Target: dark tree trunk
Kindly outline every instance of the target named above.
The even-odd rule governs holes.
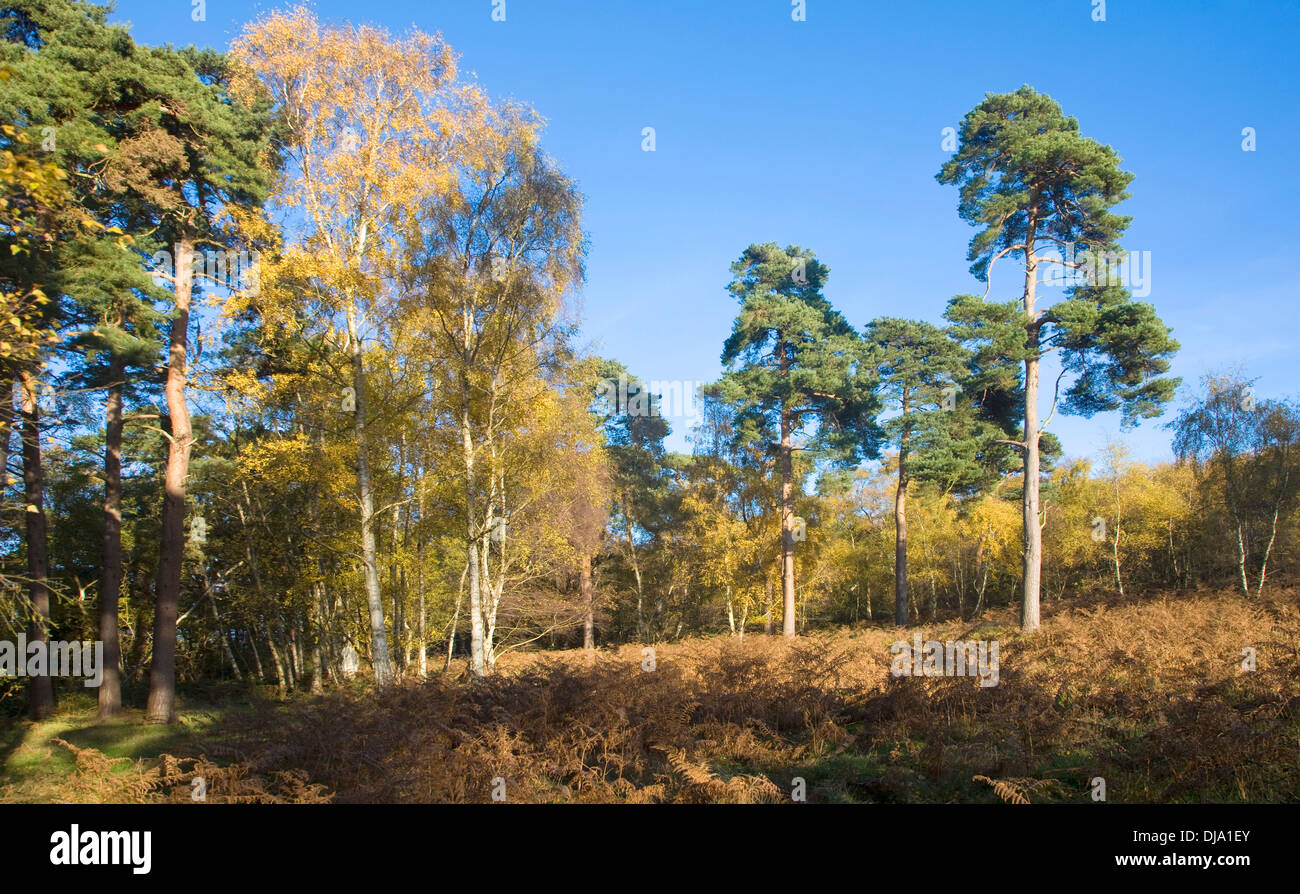
[[[22,409],[22,439],[27,569],[31,616],[27,636],[28,642],[48,642],[48,626],[50,618],[50,602],[48,586],[47,527],[43,501],[43,475],[37,390],[38,385],[32,372],[25,368],[21,373]],[[44,674],[31,677],[29,687],[29,712],[32,720],[47,718],[54,710],[53,680],[48,673],[48,662]]]
[[[10,450],[15,416],[14,405],[14,381],[6,369],[0,382],[0,498],[2,498],[9,485],[9,468]]]
[[[243,677],[235,657],[219,614],[214,595],[209,601],[210,608],[216,630],[222,645],[223,653],[232,670],[234,676],[237,681],[242,681]]]
[[[121,712],[121,651],[118,621],[120,592],[123,569],[121,531],[121,458],[123,427],[123,390],[124,364],[115,358],[109,372],[110,381],[106,405],[104,531],[102,549],[102,569],[99,590],[99,637],[103,644],[103,676],[98,692],[98,716],[101,721],[112,719]]]

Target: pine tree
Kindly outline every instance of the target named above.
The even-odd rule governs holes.
[[[826,449],[829,462],[848,465],[877,454],[879,436],[874,420],[879,404],[869,372],[863,364],[863,344],[849,324],[821,294],[830,271],[810,250],[767,243],[749,246],[732,266],[733,280],[727,289],[742,305],[720,357],[728,371],[719,382],[719,397],[741,408],[743,435],[763,440],[777,455],[781,479],[781,566],[784,636],[795,637],[795,480],[793,458],[797,433],[811,434],[810,449]]]
[[[101,617],[100,637],[105,646],[103,682],[99,689],[102,716],[109,717],[121,707],[116,608],[121,577],[120,486],[123,382],[127,367],[152,367],[156,358],[155,316],[147,296],[150,284],[129,238],[125,234],[124,195],[107,186],[118,159],[115,150],[145,100],[132,41],[124,28],[106,24],[108,7],[60,0],[29,0],[7,6],[9,50],[21,45],[0,95],[5,117],[22,120],[37,139],[27,140],[24,149],[38,160],[67,172],[68,201],[59,216],[45,214],[42,225],[48,250],[25,262],[21,276],[38,277],[49,300],[41,311],[42,327],[61,337],[72,363],[65,384],[78,391],[108,390],[105,461],[103,572],[98,576]],[[31,476],[35,486],[44,476],[38,439],[23,456],[36,464]]]
[[[912,458],[918,436],[925,430],[933,435],[929,448],[952,448],[951,427],[940,425],[944,420],[934,417],[938,412],[956,412],[958,384],[966,371],[967,351],[940,328],[924,322],[894,318],[880,318],[868,324],[863,336],[888,409],[897,412],[882,425],[892,445],[897,449],[897,483],[895,501],[895,624],[905,627],[908,622],[907,523],[906,508],[907,488],[914,472]]]
[[[1075,375],[1060,409],[1088,416],[1100,410],[1121,409],[1125,425],[1157,414],[1172,396],[1177,382],[1163,376],[1177,345],[1150,305],[1135,301],[1124,287],[1095,277],[1066,289],[1066,298],[1046,308],[1038,302],[1039,267],[1054,263],[1078,272],[1090,266],[1074,250],[1082,246],[1092,262],[1119,257],[1119,238],[1131,219],[1111,213],[1110,208],[1125,198],[1132,175],[1122,170],[1114,149],[1080,135],[1076,119],[1065,116],[1056,101],[1025,86],[1011,94],[989,95],[963,119],[957,151],[936,176],[939,182],[959,186],[961,218],[980,229],[968,247],[972,273],[990,285],[993,264],[1004,255],[1024,260],[1022,299],[999,305],[968,294],[952,299],[947,314],[973,343],[994,347],[998,357],[1023,363],[1023,427],[1018,447],[1023,453],[1023,517],[1024,531],[1022,629],[1038,630],[1042,550],[1039,496],[1043,425],[1039,419],[1039,369],[1044,355],[1060,349],[1064,371]]]
[[[208,263],[203,246],[214,246],[228,259],[238,255],[238,239],[231,218],[236,209],[259,205],[266,197],[276,161],[269,151],[270,118],[265,104],[233,98],[230,92],[232,69],[228,58],[211,50],[151,48],[141,50],[142,86],[153,99],[136,135],[119,146],[123,161],[118,186],[135,194],[138,218],[156,227],[160,240],[175,247],[168,260],[150,271],[170,287],[171,303],[164,388],[169,425],[162,526],[147,722],[166,723],[175,721],[175,648],[185,539],[186,483],[194,437],[187,397],[189,333],[194,297],[222,266]]]
[[[638,642],[649,641],[645,612],[645,587],[640,555],[644,548],[638,541],[655,541],[662,527],[669,480],[665,459],[664,439],[669,432],[669,425],[661,414],[659,395],[646,394],[644,402],[634,410],[628,405],[646,385],[631,374],[624,365],[613,359],[600,364],[600,382],[595,410],[601,416],[606,452],[610,460],[612,480],[611,533],[617,540],[616,549],[625,549],[633,574],[636,596],[636,626]]]

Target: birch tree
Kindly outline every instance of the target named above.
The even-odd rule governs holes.
[[[324,327],[347,364],[336,384],[340,411],[349,415],[356,446],[355,475],[360,545],[375,681],[384,686],[393,680],[378,567],[376,530],[385,508],[376,506],[371,425],[375,402],[384,398],[369,391],[366,348],[383,344],[386,326],[397,325],[409,296],[392,288],[401,221],[410,220],[409,208],[441,203],[457,183],[457,157],[466,141],[467,113],[481,101],[478,92],[457,82],[456,58],[441,38],[413,30],[399,37],[373,26],[323,25],[307,7],[272,13],[248,26],[231,47],[256,78],[240,83],[245,96],[268,93],[280,120],[286,169],[272,197],[273,205],[291,215],[284,251],[263,279],[267,296],[258,309],[265,317],[293,316],[300,311]]]
[[[491,661],[492,616],[500,596],[487,587],[484,559],[491,536],[509,536],[509,521],[499,510],[501,496],[498,431],[528,411],[527,397],[561,329],[564,297],[581,280],[585,243],[580,228],[581,198],[574,185],[537,148],[538,122],[524,109],[503,105],[488,112],[455,191],[441,201],[427,202],[407,224],[407,243],[413,271],[411,285],[421,301],[425,329],[438,354],[446,359],[453,414],[459,437],[471,644],[471,668],[482,676]]]

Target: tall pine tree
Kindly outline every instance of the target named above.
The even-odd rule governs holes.
[[[906,501],[908,486],[913,473],[912,455],[922,429],[945,433],[952,429],[934,426],[934,412],[956,412],[958,384],[966,371],[967,351],[940,328],[924,322],[894,318],[880,318],[867,325],[864,337],[887,409],[895,413],[882,426],[897,452],[897,480],[895,502],[895,622],[899,627],[908,624],[907,529]]]
[[[809,448],[823,450],[832,464],[849,465],[878,454],[879,433],[874,421],[879,405],[870,373],[863,361],[863,344],[854,330],[821,293],[830,271],[809,249],[768,243],[749,246],[732,266],[733,279],[728,289],[742,305],[720,358],[728,370],[718,384],[719,398],[740,408],[742,434],[762,441],[777,454],[781,482],[781,570],[784,636],[795,637],[795,480],[793,459],[796,434],[810,434]]]
[[[1109,277],[1088,279],[1066,290],[1064,299],[1046,307],[1038,301],[1039,268],[1053,262],[1078,271],[1089,266],[1077,253],[1083,249],[1093,259],[1119,257],[1119,238],[1131,220],[1109,210],[1125,198],[1132,175],[1122,170],[1115,150],[1081,135],[1076,119],[1065,116],[1056,101],[1025,86],[1010,94],[989,95],[963,119],[957,151],[936,176],[939,182],[959,186],[961,217],[978,229],[967,254],[977,279],[989,282],[995,262],[1006,255],[1024,261],[1023,284],[1020,301],[997,304],[969,294],[952,299],[947,314],[968,339],[1003,359],[1023,362],[1023,427],[1018,447],[1023,455],[1023,523],[1024,527],[1022,629],[1038,630],[1042,550],[1039,496],[1042,428],[1039,417],[1039,367],[1046,354],[1059,349],[1064,372],[1075,374],[1060,409],[1088,416],[1100,410],[1122,410],[1125,425],[1156,415],[1173,394],[1177,382],[1164,376],[1177,345],[1150,305],[1133,301],[1129,291]]]

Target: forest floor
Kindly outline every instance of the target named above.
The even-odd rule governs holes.
[[[515,802],[789,802],[802,791],[808,802],[891,802],[1090,801],[1099,776],[1111,802],[1300,802],[1300,590],[1279,588],[1257,603],[1232,593],[1182,592],[1125,600],[1053,600],[1045,603],[1043,630],[1030,638],[1019,634],[1012,609],[993,610],[978,622],[942,621],[906,630],[867,625],[799,637],[711,637],[655,646],[653,671],[641,646],[507,655],[496,674],[480,682],[441,673],[378,693],[361,684],[320,696],[275,697],[274,687],[222,685],[183,690],[179,725],[144,727],[137,709],[116,724],[97,725],[91,691],[63,699],[58,715],[41,723],[0,716],[0,801],[189,801],[195,797],[194,776],[203,776],[207,801],[466,802],[499,799]],[[890,644],[919,632],[923,640],[998,641],[998,685],[982,687],[974,677],[892,676]],[[1255,670],[1242,667],[1246,648],[1254,649]]]

